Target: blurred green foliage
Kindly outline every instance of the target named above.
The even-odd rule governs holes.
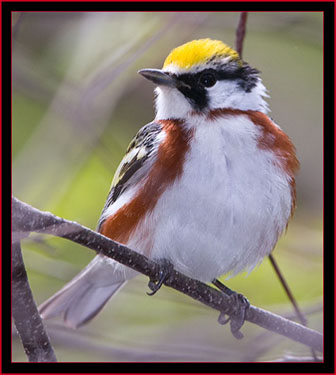
[[[138,129],[153,119],[153,87],[135,72],[144,67],[159,68],[171,49],[189,40],[201,37],[217,38],[233,46],[239,12],[184,12],[52,13],[30,12],[13,15],[13,110],[12,134],[13,150],[13,194],[22,200],[39,208],[95,228],[108,191],[113,174],[129,142]],[[253,66],[261,70],[264,82],[270,93],[271,116],[292,138],[297,148],[301,169],[297,182],[298,208],[285,236],[280,240],[274,254],[302,308],[308,315],[309,326],[322,331],[322,66],[322,13],[314,12],[255,12],[249,14],[243,57]],[[146,277],[139,277],[128,284],[90,324],[76,331],[65,328],[61,323],[46,322],[59,361],[257,361],[281,358],[286,354],[310,356],[309,349],[247,323],[242,330],[246,339],[239,341],[232,338],[228,328],[217,326],[217,313],[165,287],[153,298],[146,297],[147,283]],[[23,252],[33,293],[38,304],[49,297],[82,268],[94,255],[91,251],[65,240],[32,234],[23,244]],[[243,274],[227,281],[228,286],[246,295],[252,304],[291,316],[292,309],[267,259],[261,265],[249,275]],[[13,361],[27,360],[14,330]]]

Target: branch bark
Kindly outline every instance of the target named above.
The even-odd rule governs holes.
[[[43,212],[13,197],[12,202],[13,228],[13,245],[23,237],[32,232],[44,233],[65,238],[75,242],[113,259],[155,280],[159,279],[160,266],[143,255],[75,222],[69,221],[47,212]],[[253,323],[322,352],[323,344],[323,338],[320,333],[267,311],[251,305],[246,312],[246,320]],[[174,270],[165,281],[165,285],[173,288],[212,308],[229,315],[234,314],[234,308],[230,303],[230,298],[215,289],[197,280],[188,277]]]
[[[15,325],[20,337],[26,354],[28,358],[29,362],[55,362],[57,361],[47,333],[44,328],[43,324],[32,295],[23,261],[21,250],[20,241],[16,241],[12,247],[12,312]]]

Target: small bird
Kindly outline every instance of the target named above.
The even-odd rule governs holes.
[[[268,115],[267,94],[258,71],[243,61],[235,50],[218,40],[200,39],[191,41],[172,50],[164,62],[162,69],[143,69],[138,72],[157,86],[155,103],[156,115],[153,121],[141,128],[128,147],[127,151],[115,173],[110,190],[97,227],[100,233],[137,251],[152,259],[168,261],[177,271],[204,282],[214,282],[222,275],[227,274],[233,276],[243,271],[250,271],[271,253],[294,211],[296,198],[295,175],[299,166],[294,145],[289,138]],[[39,307],[43,319],[61,315],[68,326],[76,328],[90,321],[126,282],[138,273],[103,255],[97,255],[73,280]]]

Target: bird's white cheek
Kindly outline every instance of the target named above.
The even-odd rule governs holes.
[[[161,87],[155,88],[156,100],[155,98],[156,115],[156,119],[182,118],[185,118],[192,109],[191,105],[181,92],[174,88],[166,87]]]
[[[236,82],[228,80],[222,80],[224,81],[219,81],[212,87],[207,89],[209,104],[210,109],[225,108],[231,108],[243,110],[256,110],[264,112],[268,112],[268,108],[267,104],[263,98],[268,96],[265,88],[260,80],[259,80],[254,88],[249,92],[244,91]]]
[[[230,81],[219,81],[212,87],[207,89],[207,93],[209,101],[209,105],[210,109],[222,108],[226,108],[229,107],[231,102],[230,97],[237,91],[236,84]]]

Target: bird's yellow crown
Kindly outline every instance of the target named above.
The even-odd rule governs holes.
[[[163,69],[172,64],[177,66],[183,69],[189,69],[194,66],[205,63],[213,58],[229,57],[233,60],[239,60],[239,54],[234,50],[230,47],[224,43],[218,40],[204,39],[200,39],[198,40],[194,40],[184,44],[172,50],[164,62]]]

